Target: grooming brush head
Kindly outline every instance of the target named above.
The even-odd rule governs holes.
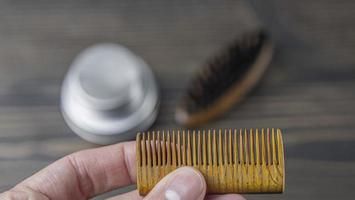
[[[140,194],[145,195],[166,175],[179,167],[188,166],[194,167],[202,173],[206,180],[208,193],[280,193],[284,191],[285,180],[284,161],[284,153],[281,129],[236,129],[192,131],[156,131],[143,133],[139,133],[136,138],[137,168],[137,186]]]
[[[271,41],[266,33],[262,30],[258,30],[244,35],[218,54],[218,55],[212,58],[192,80],[182,100],[178,106],[176,111],[175,116],[177,122],[186,126],[196,126],[206,122],[216,117],[224,112],[234,104],[240,101],[256,84],[263,74],[268,65],[271,60],[273,50]]]

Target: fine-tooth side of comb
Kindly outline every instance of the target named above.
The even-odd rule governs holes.
[[[270,38],[264,30],[255,30],[244,34],[236,40],[231,42],[229,46],[222,50],[210,59],[192,79],[181,101],[176,109],[175,116],[176,121],[181,124],[188,127],[194,127],[207,122],[217,117],[227,111],[230,107],[244,99],[247,93],[258,83],[268,66],[271,60],[273,51],[273,46]]]
[[[208,193],[280,193],[284,191],[285,178],[284,163],[284,153],[282,135],[280,129],[269,128],[267,129],[239,129],[179,131],[156,131],[139,133],[136,138],[137,162],[137,187],[141,195],[145,195],[167,174],[180,167],[187,166],[191,166],[198,170],[202,173],[206,180]]]

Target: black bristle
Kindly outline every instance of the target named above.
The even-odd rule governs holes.
[[[202,71],[192,80],[185,97],[183,101],[185,105],[182,107],[189,113],[195,112],[207,108],[212,104],[227,90],[235,83],[239,81],[247,72],[250,67],[255,61],[261,50],[264,43],[268,38],[264,31],[256,31],[258,32],[247,33],[240,39],[234,42],[217,56],[207,62],[206,66],[202,68]]]

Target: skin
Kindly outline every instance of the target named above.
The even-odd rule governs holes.
[[[15,199],[15,200],[30,199],[43,200],[54,199],[87,199],[108,191],[136,183],[135,150],[135,142],[126,142],[113,145],[80,151],[66,156],[43,169],[20,183],[11,189],[0,194],[0,200]],[[171,173],[161,180],[145,198],[141,197],[136,190],[110,198],[112,200],[123,199],[144,199],[148,200],[153,199],[186,200],[200,199],[219,200],[244,200],[244,198],[238,194],[216,195],[212,195],[206,196],[206,184],[201,174],[192,168],[188,167],[182,167]]]

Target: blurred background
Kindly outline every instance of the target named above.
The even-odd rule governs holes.
[[[192,73],[214,52],[244,31],[262,25],[271,32],[276,45],[274,58],[267,73],[257,88],[245,102],[206,127],[226,128],[277,127],[283,129],[286,151],[286,192],[280,195],[247,195],[248,199],[352,199],[355,195],[355,28],[355,0],[317,0],[311,1],[255,0],[251,1],[237,0],[172,1],[160,0],[141,1],[135,0],[108,0],[94,1],[0,0],[0,191],[4,191],[60,157],[75,151],[96,146],[81,139],[72,132],[64,122],[59,109],[60,86],[71,62],[80,51],[89,46],[101,42],[113,42],[123,44],[146,60],[155,73],[162,93],[161,108],[154,129],[180,128],[174,123],[174,109]],[[101,199],[111,194],[96,198]]]

